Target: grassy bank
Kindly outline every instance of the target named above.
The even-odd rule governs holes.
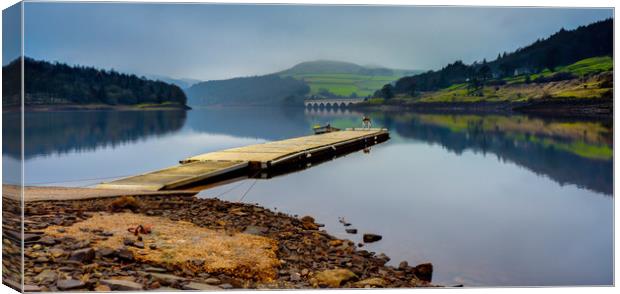
[[[513,104],[518,107],[543,101],[550,102],[547,106],[554,107],[562,103],[579,105],[578,100],[612,99],[613,93],[613,61],[611,57],[604,56],[585,59],[569,65],[557,67],[552,71],[548,69],[536,74],[523,74],[496,80],[489,80],[478,93],[470,91],[467,83],[458,83],[436,91],[420,92],[413,96],[402,94],[388,100],[381,98],[371,98],[365,106],[389,105],[423,107],[435,105],[464,107],[468,105],[477,106],[484,104],[492,105],[503,104]]]

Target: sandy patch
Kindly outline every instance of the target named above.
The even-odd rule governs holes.
[[[140,234],[144,245],[143,249],[132,246],[126,246],[133,253],[135,259],[141,262],[177,269],[186,269],[197,272],[226,273],[236,276],[264,281],[274,280],[279,262],[276,257],[277,243],[273,239],[241,233],[234,234],[202,228],[191,223],[182,221],[175,221],[165,218],[125,212],[126,213],[99,213],[88,219],[68,227],[62,227],[65,232],[58,232],[59,226],[49,226],[44,233],[57,237],[69,236],[79,240],[92,240],[91,245],[96,248],[107,248],[116,249],[124,246],[124,240],[128,238],[139,242],[136,236],[127,229],[141,225],[151,228],[151,232],[147,234]],[[105,238],[101,231],[113,234]],[[150,248],[152,244],[156,245],[154,249]]]

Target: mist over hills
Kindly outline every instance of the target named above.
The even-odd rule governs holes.
[[[385,83],[394,81],[403,76],[421,72],[414,70],[393,69],[382,67],[374,67],[362,66],[354,63],[329,60],[318,60],[300,63],[288,69],[271,74],[222,80],[208,81],[194,84],[186,90],[190,105],[237,105],[241,104],[250,105],[298,104],[307,96],[328,98],[331,97],[363,97],[371,94]],[[279,83],[278,87],[273,83]]]

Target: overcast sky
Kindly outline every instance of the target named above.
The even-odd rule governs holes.
[[[269,73],[285,69],[299,62],[320,59],[349,61],[364,65],[376,65],[405,69],[435,69],[459,59],[469,63],[483,58],[494,59],[499,52],[510,51],[553,33],[563,27],[568,29],[613,16],[612,9],[471,8],[441,7],[324,6],[226,5],[188,4],[56,3],[25,3],[25,54],[33,58],[93,66],[127,72],[209,80]]]

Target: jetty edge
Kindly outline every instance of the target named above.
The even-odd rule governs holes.
[[[361,149],[389,140],[389,130],[382,128],[349,128],[344,130],[263,143],[217,151],[194,156],[180,160],[180,164],[162,169],[99,184],[96,188],[152,191],[171,190],[179,189],[217,178],[221,179],[234,176],[256,174],[257,172],[270,171],[287,168],[287,166],[306,163],[320,158],[331,157]]]

